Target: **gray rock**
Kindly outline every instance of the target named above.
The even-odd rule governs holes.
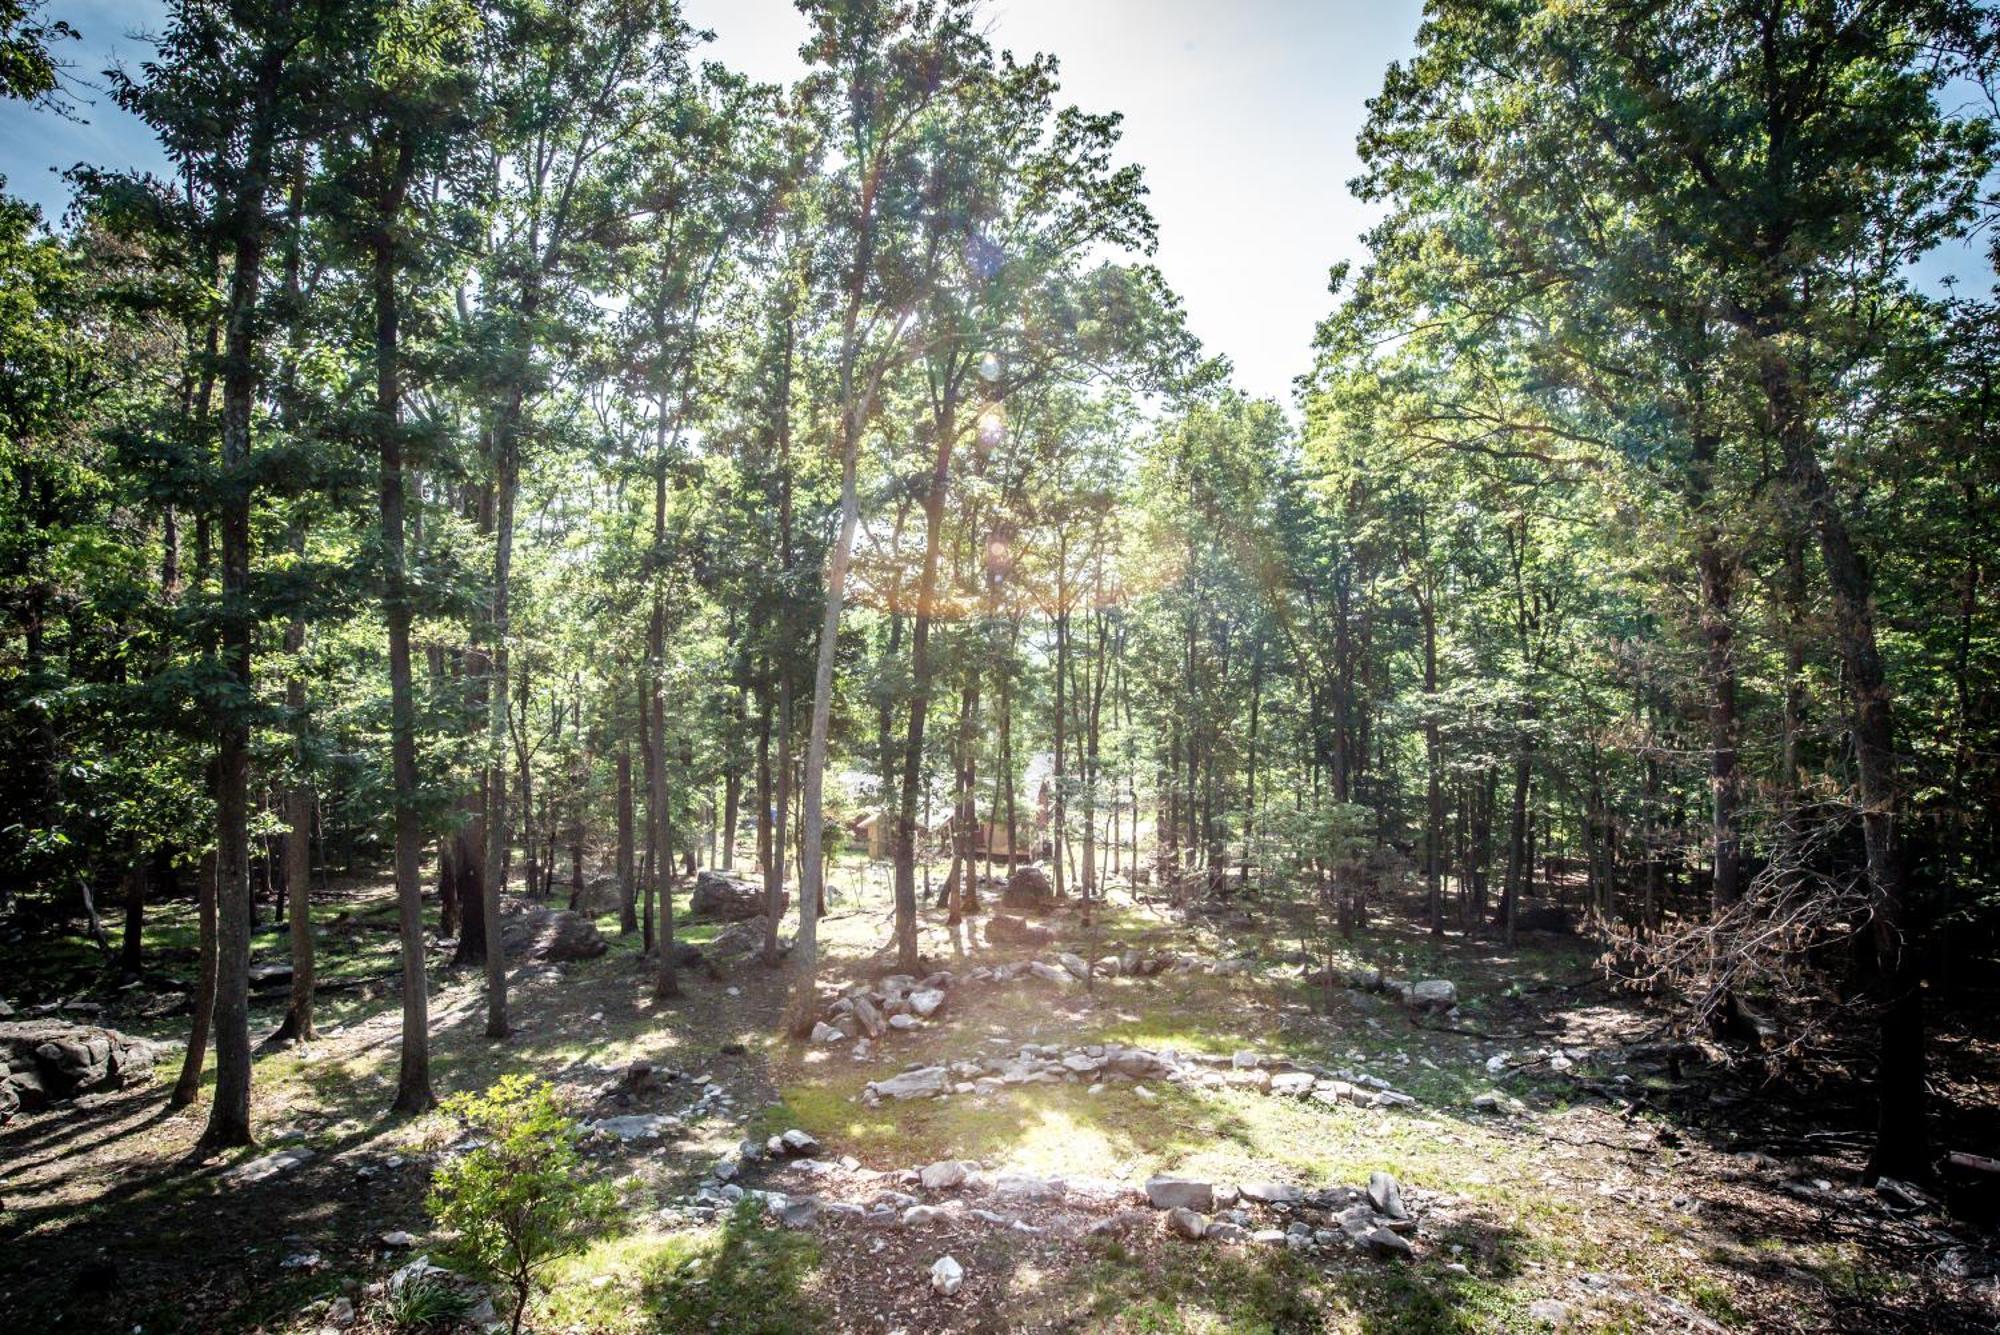
[[[657,1114],[630,1114],[583,1123],[583,1129],[626,1142],[658,1139],[668,1128],[677,1128],[679,1124],[676,1118]]]
[[[821,1210],[820,1201],[811,1197],[801,1197],[787,1201],[778,1211],[778,1219],[784,1227],[791,1229],[804,1229],[812,1227],[817,1221]]]
[[[1018,1171],[1008,1170],[1000,1173],[993,1183],[993,1189],[996,1195],[1020,1199],[1037,1200],[1049,1200],[1061,1198],[1067,1190],[1065,1181],[1058,1178],[1043,1178]]]
[[[1184,1207],[1177,1207],[1167,1211],[1164,1218],[1165,1226],[1170,1233],[1192,1240],[1200,1240],[1208,1230],[1209,1222],[1206,1217],[1192,1209]]]
[[[919,1178],[925,1189],[934,1191],[945,1190],[962,1185],[968,1177],[967,1166],[963,1161],[953,1160],[935,1161],[919,1170]]]
[[[1392,1219],[1404,1219],[1409,1217],[1402,1199],[1399,1185],[1394,1177],[1384,1172],[1376,1171],[1371,1173],[1367,1191],[1368,1198],[1375,1211]]]
[[[1165,1176],[1158,1176],[1146,1181],[1145,1190],[1149,1203],[1156,1209],[1186,1208],[1203,1211],[1214,1208],[1214,1190],[1211,1183],[1193,1179]]]
[[[1567,1304],[1553,1299],[1540,1299],[1529,1304],[1528,1313],[1532,1319],[1553,1326],[1562,1326],[1569,1318],[1569,1308]]]
[[[1298,1187],[1288,1184],[1268,1182],[1249,1182],[1240,1185],[1239,1190],[1244,1199],[1265,1204],[1291,1204],[1300,1200],[1304,1194]]]
[[[703,870],[698,873],[688,909],[689,917],[732,921],[750,919],[764,914],[767,909],[763,884],[716,870]],[[781,916],[789,902],[789,895],[781,890],[779,908]]]
[[[1457,1005],[1456,987],[1450,980],[1433,979],[1416,982],[1410,990],[1409,1006],[1414,1010],[1443,1012],[1451,1009]]]
[[[930,1283],[932,1290],[942,1296],[949,1297],[960,1291],[964,1281],[963,1266],[949,1254],[939,1258],[932,1266],[930,1272]]]
[[[1360,1245],[1372,1255],[1380,1259],[1408,1259],[1414,1254],[1411,1244],[1401,1235],[1384,1228],[1377,1228],[1371,1230],[1360,1238]]]
[[[932,1066],[903,1072],[884,1080],[872,1083],[866,1087],[880,1097],[902,1100],[938,1097],[948,1091],[951,1083],[948,1068],[941,1066]]]
[[[792,1128],[784,1132],[780,1138],[782,1145],[787,1153],[800,1156],[815,1156],[821,1148],[819,1143],[814,1137],[800,1129]]]
[[[871,1038],[879,1038],[884,1031],[885,1025],[884,1019],[871,1001],[866,996],[858,995],[853,998],[853,1014]]]
[[[1067,971],[1037,960],[1029,962],[1028,969],[1036,977],[1063,988],[1074,987],[1077,983],[1077,979]]]
[[[822,1021],[816,1022],[811,1032],[811,1042],[824,1044],[842,1042],[847,1040],[849,1036],[846,1032],[828,1023]]]
[[[946,999],[946,994],[942,989],[925,987],[909,993],[908,1003],[912,1012],[920,1018],[930,1018],[942,1007]]]
[[[1248,1241],[1250,1237],[1249,1230],[1240,1224],[1231,1221],[1220,1220],[1209,1222],[1205,1232],[1206,1239],[1213,1242],[1240,1243]]]
[[[1015,868],[1009,877],[1001,897],[1002,906],[1011,909],[1040,909],[1046,907],[1053,896],[1053,884],[1047,871],[1034,863]]]
[[[220,1180],[236,1184],[253,1184],[271,1179],[314,1157],[314,1152],[310,1148],[296,1147],[282,1150],[241,1163],[220,1174]]]
[[[598,930],[593,920],[581,914],[542,906],[533,906],[508,915],[502,922],[502,938],[509,959],[553,963],[578,961],[602,956],[608,949],[608,943]]]

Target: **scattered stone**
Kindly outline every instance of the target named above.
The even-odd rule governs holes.
[[[1028,969],[1034,976],[1063,988],[1073,987],[1077,981],[1075,977],[1065,970],[1037,960],[1029,962]]]
[[[1561,1326],[1567,1321],[1569,1314],[1568,1304],[1552,1299],[1540,1299],[1529,1304],[1528,1313],[1532,1319],[1554,1326]]]
[[[1200,1240],[1208,1230],[1209,1222],[1205,1216],[1190,1208],[1178,1207],[1168,1210],[1163,1219],[1167,1230],[1175,1235],[1192,1240]]]
[[[1419,1012],[1446,1012],[1457,1006],[1457,994],[1455,984],[1448,980],[1433,979],[1416,982],[1410,990],[1409,1004],[1412,1009]]]
[[[282,1150],[241,1163],[220,1174],[220,1180],[238,1184],[252,1184],[268,1180],[315,1157],[310,1148],[296,1147]]]
[[[1475,1110],[1512,1115],[1521,1115],[1527,1111],[1526,1104],[1500,1091],[1488,1090],[1474,1096],[1472,1106]]]
[[[1376,1171],[1371,1173],[1367,1191],[1369,1201],[1377,1213],[1392,1219],[1399,1220],[1408,1218],[1397,1181],[1386,1172]]]
[[[996,1195],[1031,1200],[1048,1200],[1060,1198],[1067,1190],[1066,1182],[1058,1178],[1044,1178],[1021,1172],[1009,1170],[1000,1173],[994,1182],[993,1189]]]
[[[962,1287],[964,1280],[963,1266],[949,1254],[939,1258],[932,1266],[930,1272],[930,1285],[934,1292],[946,1297],[954,1296]]]
[[[678,1119],[661,1114],[633,1114],[612,1117],[584,1123],[582,1129],[625,1142],[642,1141],[658,1139],[668,1129],[678,1129]]]
[[[325,1319],[327,1324],[336,1328],[344,1329],[354,1324],[356,1317],[356,1311],[352,1300],[344,1295],[338,1295],[331,1300],[325,1312]]]
[[[802,1197],[789,1200],[779,1208],[778,1219],[785,1228],[800,1230],[812,1227],[816,1223],[821,1210],[820,1201],[811,1197]]]
[[[1056,938],[1051,930],[1027,922],[1021,918],[998,913],[988,919],[985,930],[987,943],[994,946],[1013,945],[1038,946],[1048,944]]]
[[[1312,1091],[1317,1078],[1308,1072],[1286,1072],[1273,1075],[1270,1082],[1269,1093],[1290,1097],[1303,1097]]]
[[[1214,1188],[1210,1182],[1178,1177],[1158,1176],[1146,1181],[1145,1190],[1149,1203],[1156,1209],[1188,1208],[1202,1212],[1214,1208]]]
[[[380,1241],[383,1246],[394,1249],[407,1249],[412,1248],[417,1244],[414,1236],[405,1230],[394,1230],[381,1234]]]
[[[927,1019],[934,1015],[945,1003],[946,993],[941,988],[923,987],[910,993],[907,1000],[912,1013],[918,1017]]]
[[[931,1163],[919,1171],[919,1179],[926,1190],[937,1191],[958,1187],[966,1181],[968,1174],[967,1165],[961,1160],[943,1160]]]
[[[938,1097],[947,1091],[951,1083],[947,1067],[933,1066],[906,1071],[882,1081],[873,1082],[864,1088],[878,1097],[905,1100]]]
[[[866,995],[857,995],[852,998],[854,1017],[863,1027],[871,1038],[879,1038],[885,1030],[885,1023],[883,1017]]]
[[[1380,1259],[1408,1259],[1414,1255],[1414,1249],[1408,1240],[1399,1234],[1386,1228],[1374,1228],[1361,1237],[1360,1244],[1372,1255]]]
[[[1237,1222],[1222,1220],[1209,1222],[1205,1231],[1206,1239],[1213,1242],[1241,1243],[1250,1240],[1249,1230]]]
[[[1239,1190],[1244,1199],[1263,1204],[1292,1204],[1302,1199],[1303,1193],[1298,1187],[1288,1184],[1265,1182],[1241,1183]]]
[[[845,1042],[849,1036],[845,1031],[823,1021],[816,1022],[811,1032],[811,1042],[822,1044]]]

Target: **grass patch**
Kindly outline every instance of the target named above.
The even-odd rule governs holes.
[[[717,1226],[671,1233],[631,1232],[602,1239],[586,1251],[563,1262],[551,1273],[551,1289],[541,1318],[554,1329],[582,1329],[614,1335],[627,1332],[699,1330],[757,1335],[807,1335],[825,1328],[825,1309],[811,1290],[820,1255],[812,1235],[766,1227],[755,1204],[746,1202]]]

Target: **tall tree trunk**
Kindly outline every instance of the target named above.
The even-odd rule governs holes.
[[[190,1032],[181,1069],[169,1100],[169,1108],[187,1107],[198,1096],[211,1025],[217,973],[217,890],[218,859],[212,847],[199,860],[196,877],[198,923],[196,984],[192,999]]]
[[[802,852],[800,866],[800,926],[794,952],[798,965],[786,1028],[797,1038],[808,1032],[817,1015],[816,943],[823,843],[823,777],[827,757],[836,644],[858,515],[856,476],[860,427],[855,406],[848,408],[838,531],[828,562],[825,605],[815,667],[814,694],[802,783]]]
[[[494,438],[496,482],[494,571],[489,616],[489,654],[485,788],[482,912],[487,1000],[486,1037],[504,1039],[510,1032],[505,951],[500,922],[500,909],[507,882],[509,843],[507,737],[510,724],[509,673],[510,589],[515,503],[518,486],[518,439],[524,392],[518,385],[512,389]]]
[[[253,478],[251,473],[252,421],[260,378],[256,354],[259,289],[266,237],[264,211],[273,156],[278,85],[288,48],[273,41],[261,54],[245,149],[244,170],[233,205],[234,258],[227,299],[222,374],[222,501],[220,505],[222,600],[221,659],[235,699],[218,720],[217,797],[217,964],[212,1018],[218,1081],[202,1143],[214,1147],[250,1145],[251,1050],[248,1029],[248,984],[251,913],[247,824],[252,642],[255,618],[249,603]]]
[[[1816,438],[1791,367],[1776,344],[1767,338],[1762,349],[1761,376],[1790,479],[1804,503],[1816,531],[1833,610],[1835,643],[1843,662],[1850,697],[1864,847],[1873,907],[1874,988],[1879,1015],[1878,1118],[1870,1169],[1873,1174],[1922,1174],[1929,1163],[1924,1012],[1919,950],[1904,938],[1911,925],[1904,870],[1897,842],[1900,799],[1894,748],[1893,704],[1875,632],[1872,575],[1854,545],[1845,515],[1819,462]]]
[[[651,722],[649,741],[653,759],[647,775],[650,787],[648,819],[652,822],[653,876],[659,902],[657,967],[653,992],[656,999],[665,1000],[679,997],[672,911],[673,854],[666,786],[665,688],[664,673],[666,608],[660,573],[653,576],[652,605],[648,628],[648,694]],[[665,549],[666,462],[662,440],[662,455],[655,478],[653,539],[656,562]],[[665,414],[663,409],[661,429],[664,433]]]
[[[792,688],[789,673],[781,669],[778,688],[779,695],[778,722],[779,763],[775,781],[775,805],[778,813],[773,842],[774,864],[767,885],[767,922],[763,952],[764,964],[775,968],[780,962],[778,950],[778,926],[783,915],[782,902],[784,878],[785,814],[792,797]]]
[[[630,743],[622,742],[618,756],[616,775],[617,874],[620,894],[620,932],[625,936],[637,930],[633,794],[631,752]]]
[[[895,838],[894,912],[898,968],[905,973],[917,972],[917,906],[915,882],[916,825],[924,734],[931,689],[929,641],[934,608],[943,513],[957,428],[954,381],[948,376],[935,420],[937,435],[933,464],[924,501],[925,535],[918,596],[912,632],[911,692]]]
[[[429,1074],[427,981],[420,862],[424,836],[419,801],[416,750],[416,716],[411,656],[412,611],[407,567],[405,520],[407,494],[400,423],[399,306],[394,232],[414,165],[406,130],[399,138],[389,190],[383,202],[373,260],[375,314],[376,416],[380,438],[380,505],[391,698],[391,745],[394,798],[394,867],[402,961],[402,1026],[399,1075],[393,1110],[406,1115],[425,1112],[436,1105]],[[499,956],[496,932],[489,954]]]

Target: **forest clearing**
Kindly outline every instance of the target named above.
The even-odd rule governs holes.
[[[0,0],[0,1328],[108,1332],[1460,1331],[1941,1332],[2000,1330],[2000,89],[2000,12],[1987,0],[1434,0],[1332,7],[1296,0]]]

